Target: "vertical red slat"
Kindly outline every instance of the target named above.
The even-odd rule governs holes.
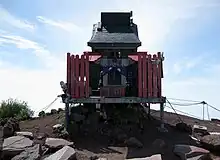
[[[80,85],[81,83],[80,88],[81,88],[80,91],[80,97],[84,97],[85,89],[84,84],[85,70],[84,72],[85,67],[84,66],[85,62],[84,55],[81,55],[81,69],[80,67],[81,71],[81,75],[80,82],[81,80]]]
[[[85,52],[84,55],[85,53],[85,69],[86,75],[85,73],[86,79],[85,89],[86,97],[89,97],[90,90],[89,87],[89,53]]]
[[[157,88],[158,90],[157,85],[157,64],[156,59],[157,61],[157,55],[154,54],[153,57],[153,97],[157,97]]]
[[[158,86],[158,97],[161,97],[162,93],[161,94],[162,90],[162,84],[161,77],[162,79],[161,68],[162,63],[161,58],[161,54],[162,53],[158,52],[158,60],[160,60],[157,70],[158,70],[158,84],[157,82]]]
[[[147,54],[145,51],[143,54],[143,73],[142,71],[143,77],[143,97],[146,98],[147,96],[147,83],[146,85],[147,81],[147,76],[146,78],[147,70],[147,63],[146,65],[147,61],[146,58],[147,60]]]
[[[76,85],[75,90],[75,94],[76,98],[79,98],[79,55],[76,55],[75,60],[75,81]]]
[[[138,53],[138,97],[142,97],[142,72],[143,74],[142,69],[142,57],[141,53]]]
[[[147,86],[148,90],[148,97],[152,97],[152,64],[151,60],[152,62],[151,56],[149,53],[148,58],[148,88]]]
[[[68,93],[71,94],[71,64],[70,53],[67,53],[67,81]]]
[[[125,88],[122,88],[121,92],[121,96],[124,97],[125,95]]]
[[[74,70],[75,66],[75,58],[73,54],[71,57],[71,95],[74,99],[75,97],[75,68]]]

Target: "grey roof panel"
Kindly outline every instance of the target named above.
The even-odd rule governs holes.
[[[89,43],[139,43],[137,44],[141,43],[141,42],[138,37],[136,33],[134,33],[131,29],[123,27],[124,28],[120,27],[122,28],[109,29],[103,28],[102,31],[98,31],[96,28],[95,31],[93,33],[91,40],[90,39]]]

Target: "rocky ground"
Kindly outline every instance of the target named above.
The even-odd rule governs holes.
[[[43,117],[18,123],[12,119],[7,121],[1,128],[0,136],[2,145],[1,152],[2,159],[23,160],[21,159],[35,160],[39,159],[52,160],[71,160],[69,159],[86,160],[104,159],[111,160],[122,160],[127,159],[149,157],[144,160],[177,160],[182,159],[193,160],[202,159],[220,159],[216,153],[220,153],[220,127],[220,123],[208,121],[203,121],[185,116],[179,116],[172,113],[165,113],[165,127],[168,132],[161,132],[157,129],[160,125],[159,118],[159,112],[152,111],[152,118],[142,121],[144,130],[134,125],[129,124],[115,127],[110,124],[103,123],[100,130],[92,133],[87,132],[84,130],[74,135],[68,135],[63,126],[64,118],[64,112],[56,113]],[[84,127],[88,129],[93,126],[89,125]],[[179,117],[181,118],[184,123],[180,123]],[[194,131],[192,134],[192,126],[194,126]],[[205,126],[203,128],[198,126]]]

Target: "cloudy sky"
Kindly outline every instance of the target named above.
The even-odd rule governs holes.
[[[220,65],[219,61],[220,55],[220,0],[196,0],[192,1],[188,0],[167,0],[166,2],[162,0],[111,0],[109,4],[99,0],[88,1],[84,0],[79,1],[67,0],[60,1],[56,0],[40,0],[36,1],[22,0],[0,0],[0,100],[4,100],[10,97],[28,101],[29,105],[36,111],[44,107],[52,101],[61,92],[59,81],[66,79],[65,60],[67,52],[76,53],[80,54],[84,51],[89,50],[86,43],[91,37],[93,23],[99,21],[101,11],[133,11],[134,22],[138,24],[139,30],[139,35],[143,45],[139,50],[152,52],[163,51],[165,58],[164,67],[165,77],[163,81],[163,95],[167,97],[204,101],[220,109],[219,95],[220,87]],[[177,107],[181,110],[202,117],[202,111],[201,106]],[[219,117],[220,113],[210,109],[210,115],[213,117]],[[64,105],[58,101],[54,104],[53,108],[61,107]]]

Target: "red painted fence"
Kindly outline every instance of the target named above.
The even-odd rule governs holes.
[[[147,52],[139,52],[137,53],[138,55],[138,96],[141,97],[147,98],[148,97],[161,97],[162,88],[162,84],[161,80],[163,77],[163,72],[162,63],[161,54],[159,51],[158,53],[153,55],[153,57],[151,54],[147,54]]]
[[[67,54],[67,83],[69,90],[70,96],[71,94],[73,98],[78,98],[89,97],[89,54],[85,52],[81,57],[78,55],[70,55],[70,53]]]
[[[158,53],[153,55],[149,54],[146,53],[148,52],[138,52],[129,57],[137,61],[138,59],[138,97],[145,97],[143,98],[152,97],[161,97],[161,90],[162,86],[161,80],[163,77],[163,71],[161,58],[161,54],[159,51]],[[67,54],[67,83],[69,90],[70,96],[71,94],[73,98],[78,98],[89,97],[89,65],[89,61],[93,61],[97,60],[100,56],[98,53],[84,52],[84,54],[80,56],[78,55],[70,55],[70,53]],[[124,96],[124,91],[123,94]]]

